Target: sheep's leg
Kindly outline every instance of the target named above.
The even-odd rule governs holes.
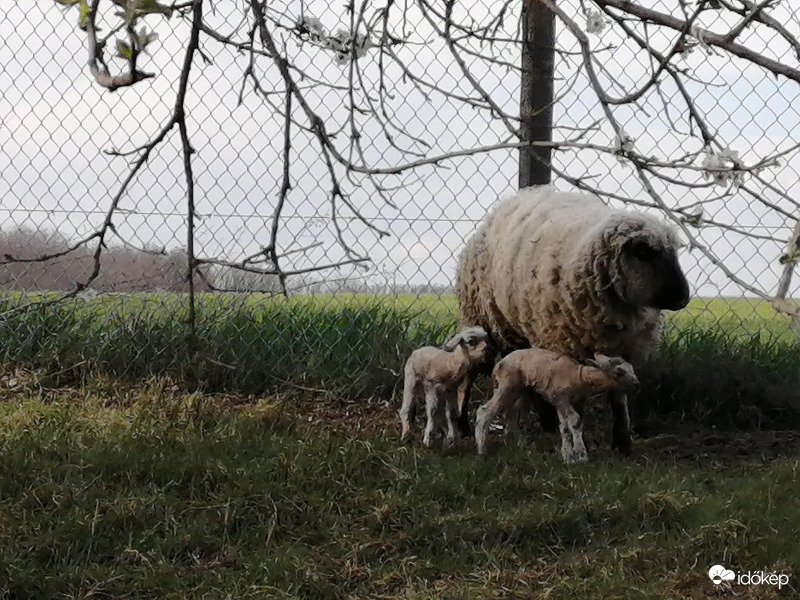
[[[467,372],[463,381],[458,390],[458,400],[459,412],[458,425],[461,436],[467,438],[471,436],[471,430],[469,422],[469,407],[472,387],[474,383],[477,373],[474,368],[470,368]]]
[[[439,424],[438,415],[440,402],[438,397],[437,390],[433,387],[426,386],[425,391],[425,400],[427,417],[427,421],[423,437],[423,444],[427,447],[431,447],[434,442],[434,436]]]
[[[517,395],[516,390],[509,388],[498,387],[489,401],[478,409],[476,418],[475,437],[478,453],[481,454],[486,454],[486,444],[489,428],[495,417],[499,414],[503,414],[513,405]]]
[[[612,437],[612,448],[617,450],[626,455],[631,455],[633,448],[632,434],[626,396],[623,392],[613,391],[609,393],[608,398],[612,411],[613,416]]]
[[[406,372],[404,380],[403,399],[399,414],[402,427],[401,440],[404,442],[409,434],[415,418],[416,412],[416,406],[414,400],[415,392],[417,385],[416,375],[412,372]]]
[[[571,405],[568,401],[560,401],[556,407],[560,422],[560,428],[562,439],[562,445],[561,452],[563,461],[569,464],[580,463],[584,463],[588,461],[588,453],[583,439],[582,424],[582,419],[580,415]]]
[[[458,395],[456,390],[448,390],[443,393],[445,400],[446,435],[445,440],[446,445],[449,446],[455,442],[456,436],[456,424],[459,415],[458,406]]]

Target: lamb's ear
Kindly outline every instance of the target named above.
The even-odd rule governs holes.
[[[606,365],[611,363],[611,359],[607,356],[603,354],[599,353],[595,353],[594,358],[594,360],[597,364],[602,365]]]
[[[442,349],[450,352],[454,351],[456,348],[463,340],[461,333],[459,333],[446,340],[442,345]]]

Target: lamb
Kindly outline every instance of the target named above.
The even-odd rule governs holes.
[[[402,441],[407,438],[416,413],[415,396],[422,391],[425,397],[427,417],[427,424],[424,432],[423,443],[429,447],[433,444],[433,436],[441,427],[444,419],[446,428],[445,440],[447,444],[453,444],[456,434],[455,422],[458,413],[457,400],[457,390],[469,368],[486,363],[493,364],[495,355],[494,347],[489,341],[485,330],[479,327],[472,327],[458,333],[445,343],[442,349],[430,346],[419,348],[412,353],[405,365],[403,399],[399,413],[402,426]]]
[[[596,353],[618,356],[640,365],[660,337],[663,326],[662,309],[677,310],[687,306],[690,289],[676,257],[680,244],[675,230],[654,217],[637,212],[608,208],[597,196],[557,190],[546,186],[527,188],[500,202],[466,245],[460,257],[456,289],[462,326],[482,326],[503,354],[533,345],[576,358],[590,358]],[[618,391],[608,394],[613,414],[613,447],[627,454],[633,449],[626,397]],[[477,371],[471,370],[462,385],[459,427],[464,435],[469,435],[468,407],[470,389]]]
[[[582,433],[582,419],[579,412],[586,399],[600,392],[619,391],[629,394],[638,392],[639,383],[632,366],[621,358],[597,354],[594,359],[581,362],[561,354],[539,348],[512,351],[498,363],[492,374],[495,389],[492,398],[478,409],[475,434],[479,454],[486,454],[486,440],[490,424],[496,415],[505,416],[510,429],[520,437],[517,421],[520,403],[534,393],[556,408],[560,424],[560,431],[562,440],[561,455],[566,464],[588,462],[588,455]]]

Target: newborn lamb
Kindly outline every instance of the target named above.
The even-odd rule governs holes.
[[[448,445],[455,441],[456,429],[455,423],[459,413],[457,395],[458,388],[464,379],[468,370],[478,365],[494,361],[496,351],[482,327],[471,327],[459,333],[444,344],[444,349],[428,346],[417,349],[411,355],[406,363],[404,371],[404,386],[402,406],[399,412],[402,426],[402,440],[407,439],[415,414],[415,397],[420,391],[424,392],[427,416],[427,424],[424,432],[423,443],[429,447],[433,444],[434,435],[441,429],[446,429],[445,440]]]
[[[519,402],[526,401],[536,394],[555,407],[559,418],[562,441],[561,454],[565,464],[588,462],[588,453],[583,439],[582,420],[579,411],[587,398],[603,392],[617,391],[632,394],[639,390],[639,382],[631,365],[623,359],[596,354],[594,360],[588,359],[581,362],[562,354],[539,348],[516,350],[509,354],[498,363],[492,374],[495,389],[492,398],[478,410],[475,433],[476,441],[479,454],[485,454],[487,434],[492,420],[499,415],[504,416],[512,429],[518,432],[517,418],[519,413]]]

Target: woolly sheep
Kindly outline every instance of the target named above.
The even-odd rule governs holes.
[[[538,348],[513,351],[498,363],[492,374],[495,389],[492,398],[478,409],[475,432],[477,446],[479,454],[485,454],[488,429],[495,416],[504,415],[510,428],[519,437],[518,414],[520,403],[535,393],[556,408],[559,420],[562,441],[561,454],[565,463],[577,463],[589,461],[582,433],[582,419],[579,412],[585,400],[598,393],[616,390],[626,393],[634,393],[638,390],[639,382],[631,365],[621,358],[596,355],[594,360],[578,361],[564,355]]]
[[[677,310],[688,304],[689,286],[676,257],[680,242],[674,229],[650,215],[606,207],[597,196],[556,190],[547,186],[526,188],[499,203],[468,242],[461,255],[456,288],[462,326],[483,326],[502,353],[534,345],[577,358],[587,358],[597,353],[618,356],[639,365],[660,337],[663,320],[661,309]],[[613,446],[627,454],[633,449],[626,399],[622,392],[608,394],[614,417]],[[464,435],[469,435],[468,409],[469,393],[475,374],[471,371],[463,384],[459,425]]]
[[[445,420],[446,432],[446,443],[450,444],[454,441],[456,430],[455,423],[458,412],[457,401],[457,390],[469,368],[478,364],[494,362],[495,352],[486,332],[481,327],[472,327],[458,333],[445,343],[442,349],[430,346],[419,348],[412,353],[405,365],[403,399],[399,413],[402,426],[402,440],[407,438],[416,413],[415,396],[420,392],[424,392],[427,416],[427,424],[424,432],[423,443],[430,447],[433,443],[433,436]]]

